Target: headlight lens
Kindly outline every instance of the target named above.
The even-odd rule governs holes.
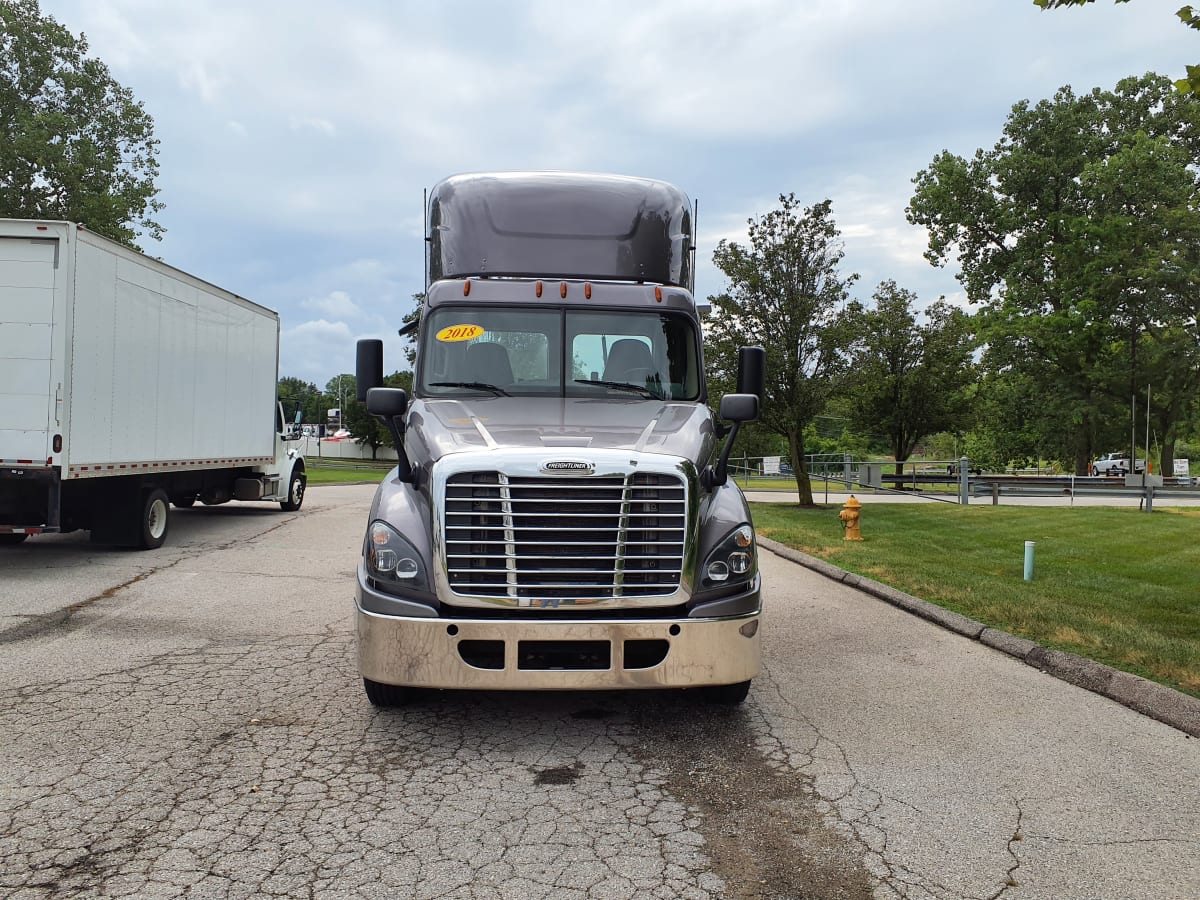
[[[410,588],[428,590],[428,580],[426,570],[420,556],[411,544],[385,523],[377,521],[372,523],[368,533],[367,568],[372,577],[381,582]]]
[[[726,583],[731,580],[740,581],[752,576],[756,570],[756,552],[753,528],[748,524],[743,524],[727,535],[709,555],[705,563],[703,577],[706,584],[713,586]]]

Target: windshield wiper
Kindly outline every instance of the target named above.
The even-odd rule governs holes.
[[[575,383],[590,385],[602,386],[614,389],[640,393],[646,398],[659,400],[665,399],[643,385],[640,385],[624,382],[583,379],[575,379]]]
[[[511,396],[507,391],[495,385],[481,382],[434,382],[429,385],[433,387],[454,387],[477,390],[489,391],[499,396]]]

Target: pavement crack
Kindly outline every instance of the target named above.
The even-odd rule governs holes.
[[[169,562],[140,572],[122,583],[112,586],[97,594],[63,608],[48,613],[22,616],[25,622],[0,630],[0,645],[15,643],[39,637],[55,631],[57,637],[81,627],[75,623],[75,618],[79,613],[100,602],[111,599],[126,589],[176,565],[183,560],[181,556]]]
[[[1014,846],[1023,841],[1025,836],[1022,827],[1024,812],[1020,798],[1013,798],[1017,811],[1017,817],[1014,830],[1007,843],[1007,851],[1012,860],[1012,864],[1007,870],[1003,885],[994,893],[988,896],[987,900],[996,900],[1003,895],[1011,888],[1019,886],[1016,877],[1016,872],[1020,868],[1021,862]]]

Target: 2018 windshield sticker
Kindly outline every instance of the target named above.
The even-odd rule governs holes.
[[[436,340],[442,342],[457,342],[471,340],[477,338],[486,331],[482,326],[471,324],[460,324],[441,329],[435,336]]]

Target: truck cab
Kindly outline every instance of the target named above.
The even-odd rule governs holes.
[[[711,699],[739,703],[760,667],[761,588],[753,526],[746,500],[727,476],[728,455],[739,424],[756,418],[762,387],[762,350],[747,347],[742,354],[738,393],[721,398],[722,417],[734,423],[727,434],[708,406],[700,322],[691,292],[692,208],[685,195],[663,182],[610,176],[527,173],[457,176],[434,188],[429,209],[431,275],[421,311],[413,395],[383,386],[380,341],[359,344],[358,386],[369,410],[392,429],[400,460],[372,501],[355,590],[360,671],[371,703],[402,703],[412,687],[508,689],[702,688]]]

